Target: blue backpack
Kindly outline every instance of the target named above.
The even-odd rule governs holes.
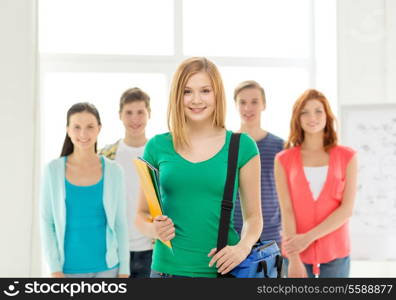
[[[256,243],[248,257],[230,272],[233,277],[240,278],[280,278],[282,265],[282,258],[278,247],[276,242],[272,240],[273,241],[260,241]]]
[[[243,261],[228,274],[224,275],[219,275],[219,277],[248,278],[281,278],[282,258],[279,249],[275,241],[261,241],[259,240],[252,248],[251,252],[244,261]],[[227,245],[230,220],[233,203],[232,201],[234,188],[238,157],[240,137],[240,133],[232,133],[229,149],[227,176],[221,208],[221,214],[219,224],[217,247],[218,251],[219,251]]]

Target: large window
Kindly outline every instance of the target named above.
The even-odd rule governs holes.
[[[166,113],[170,80],[178,64],[187,57],[195,55],[206,56],[218,65],[223,77],[227,94],[227,126],[231,129],[239,128],[239,118],[235,109],[232,97],[234,87],[243,80],[252,79],[263,85],[267,95],[267,109],[263,116],[263,127],[283,138],[287,138],[292,103],[307,87],[319,87],[332,96],[336,95],[334,87],[335,35],[335,15],[334,1],[302,0],[200,0],[39,0],[39,22],[41,74],[40,86],[42,131],[42,163],[46,162],[59,155],[65,132],[67,110],[74,102],[89,101],[96,105],[101,113],[103,127],[99,139],[99,148],[122,137],[123,131],[118,116],[118,103],[120,95],[128,88],[137,86],[148,92],[152,100],[152,116],[148,128],[148,137],[166,130]],[[329,97],[335,105],[335,97]]]
[[[310,43],[310,27],[311,13],[310,8],[311,0],[263,0],[246,0],[242,1],[228,0],[199,0],[184,0],[183,5],[183,38],[184,54],[190,55],[226,56],[239,57],[298,58],[309,58],[311,54]]]
[[[40,40],[40,50],[45,53],[106,54],[145,55],[170,55],[174,54],[173,42],[174,15],[173,0],[146,0],[142,1],[120,0],[40,0],[39,22]]]

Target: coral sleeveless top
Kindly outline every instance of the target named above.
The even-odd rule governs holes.
[[[281,151],[276,157],[284,168],[295,217],[296,227],[297,233],[304,233],[312,229],[323,221],[336,209],[341,205],[343,198],[347,165],[356,152],[350,148],[342,146],[335,146],[329,150],[329,162],[326,180],[316,202],[314,200],[308,182],[305,176],[301,155],[301,146]],[[313,274],[319,274],[319,264],[326,263],[338,258],[342,258],[349,255],[350,251],[350,244],[348,222],[334,231],[313,242],[307,249],[300,253],[301,260],[307,264],[313,264]]]

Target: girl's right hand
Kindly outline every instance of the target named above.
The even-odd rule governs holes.
[[[162,215],[161,216],[157,216],[153,221],[155,233],[156,237],[164,242],[169,241],[175,237],[175,229],[174,225],[172,221],[169,217]]]
[[[299,259],[292,259],[294,260],[289,260],[288,273],[288,278],[306,278],[308,277],[305,266],[301,260]]]
[[[50,275],[54,278],[64,278],[65,276],[63,272],[55,272]]]

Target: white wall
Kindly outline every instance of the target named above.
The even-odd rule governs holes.
[[[386,74],[387,72],[386,90],[387,94],[386,95],[389,102],[396,103],[396,16],[396,1],[390,0],[386,0],[385,5],[385,17],[387,21],[386,50],[386,55],[387,59],[385,69]]]
[[[0,277],[17,277],[38,276],[39,252],[37,248],[37,237],[33,233],[36,227],[34,213],[36,206],[35,198],[36,192],[35,161],[38,142],[36,135],[37,124],[36,119],[37,102],[36,91],[37,56],[36,43],[36,0],[0,0],[0,134],[0,183],[1,187],[0,212],[0,238],[1,242],[0,253]]]
[[[353,104],[396,103],[396,1],[392,0],[337,0],[338,53],[338,94],[339,106]],[[396,261],[353,261],[352,255],[351,277],[396,277]],[[359,241],[359,246],[354,240],[352,247],[362,247],[367,239]]]
[[[338,0],[338,18],[337,22],[338,28],[338,96],[340,104],[355,104],[396,102],[396,58],[394,53],[396,53],[396,4],[394,0]]]

